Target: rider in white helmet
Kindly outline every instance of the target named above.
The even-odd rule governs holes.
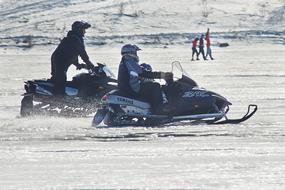
[[[161,88],[160,84],[156,82],[143,82],[141,78],[146,78],[155,79],[155,78],[168,80],[173,78],[173,74],[168,72],[164,73],[165,72],[156,72],[148,71],[142,68],[139,64],[139,58],[137,54],[138,51],[141,50],[138,46],[131,44],[126,44],[121,48],[121,52],[122,58],[119,66],[118,77],[118,86],[119,90],[127,95],[137,98],[143,99],[145,101],[149,102],[152,106],[153,110],[152,110],[154,114],[162,114],[163,96],[162,98]]]

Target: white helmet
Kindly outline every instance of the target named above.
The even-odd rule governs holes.
[[[137,51],[141,50],[138,46],[131,44],[128,44],[124,45],[121,49],[121,55],[129,54],[130,55],[137,55]]]

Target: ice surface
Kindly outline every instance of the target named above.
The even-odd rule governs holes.
[[[209,18],[202,17],[202,1],[174,1],[168,0],[122,1],[74,0],[70,1],[58,0],[46,1],[28,0],[24,1],[2,0],[0,4],[1,21],[0,26],[0,162],[0,189],[104,189],[108,188],[167,189],[285,189],[285,115],[284,22],[283,1],[276,0],[272,1],[209,1],[207,7],[210,14]],[[123,128],[91,128],[91,118],[63,118],[42,116],[27,118],[19,118],[20,95],[24,93],[23,84],[25,80],[33,79],[48,78],[50,74],[50,56],[59,38],[64,36],[70,23],[78,19],[90,20],[94,27],[87,34],[87,49],[93,62],[105,62],[115,74],[120,60],[120,48],[124,42],[134,41],[144,50],[139,53],[141,62],[151,63],[155,70],[171,71],[171,61],[180,61],[184,68],[199,85],[221,94],[230,100],[233,104],[229,117],[239,117],[245,113],[248,103],[258,104],[259,109],[254,117],[244,123],[236,125],[191,125],[186,122],[175,123],[166,127],[158,128],[127,127]],[[205,31],[208,26],[213,32],[213,50],[214,61],[191,61],[191,52],[190,41],[192,36]],[[69,79],[78,72],[73,66],[68,73]],[[220,48],[216,45],[221,42],[228,42],[230,46],[226,48]],[[123,14],[118,16],[121,2],[126,3]],[[30,34],[32,40],[29,45],[29,38]]]
[[[104,188],[168,188],[207,189],[284,189],[285,140],[284,136],[285,112],[284,67],[282,62],[285,51],[283,46],[267,43],[246,43],[233,41],[228,48],[213,48],[214,61],[190,61],[190,48],[186,46],[180,46],[163,49],[145,47],[140,54],[141,60],[152,64],[156,70],[170,70],[169,62],[179,60],[195,80],[202,86],[222,94],[233,103],[232,110],[229,117],[240,117],[246,110],[247,104],[251,103],[258,104],[259,110],[254,117],[242,124],[221,126],[191,125],[184,123],[175,123],[165,128],[136,128],[130,127],[124,128],[98,129],[90,127],[92,118],[73,119],[48,117],[16,118],[19,114],[20,95],[23,91],[23,81],[32,78],[39,78],[48,76],[49,62],[49,49],[39,51],[35,49],[22,51],[18,50],[7,51],[1,54],[2,66],[0,77],[1,90],[0,119],[0,163],[1,167],[0,178],[0,189],[81,189]],[[118,48],[111,49],[107,47],[98,49],[88,48],[93,60],[105,60],[112,69],[116,69],[119,61]],[[77,71],[71,69],[70,74]]]

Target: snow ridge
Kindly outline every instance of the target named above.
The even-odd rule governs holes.
[[[134,43],[144,45],[160,45],[166,47],[169,45],[190,44],[192,39],[200,35],[200,33],[160,33],[158,34],[118,35],[102,36],[96,36],[86,37],[86,44],[88,45],[97,46],[112,45],[130,43]],[[262,40],[269,40],[275,43],[285,44],[285,32],[252,30],[250,31],[243,31],[221,32],[212,32],[211,36],[214,42],[213,45],[217,45],[222,39],[227,40],[253,40],[257,41]],[[28,48],[39,45],[57,45],[61,39],[57,38],[54,38],[46,36],[36,35],[21,35],[17,36],[6,37],[0,38],[1,43],[0,47],[6,48],[9,47],[13,47]]]
[[[185,0],[176,1],[168,0],[84,0],[52,0],[48,1],[40,0],[28,0],[24,1],[10,0],[0,1],[0,41],[1,47],[31,47],[37,45],[41,45],[58,44],[59,39],[63,38],[70,28],[71,23],[77,20],[86,20],[92,24],[92,28],[87,31],[86,38],[87,44],[94,45],[106,45],[120,43],[132,42],[147,45],[154,45],[159,44],[163,45],[189,43],[193,37],[205,32],[207,27],[211,28],[212,36],[217,39],[220,38],[243,39],[249,37],[277,39],[284,43],[285,9],[284,3],[279,0],[273,0],[269,3],[265,0],[242,1],[238,0],[227,1],[221,0],[210,1],[204,0],[195,0],[191,1]]]

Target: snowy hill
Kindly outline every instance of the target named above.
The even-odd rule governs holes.
[[[165,44],[186,43],[198,33],[205,32],[206,28],[210,27],[214,38],[222,37],[239,38],[251,35],[257,36],[261,34],[266,37],[271,36],[284,43],[285,9],[285,0],[253,0],[249,1],[245,0],[180,0],[176,1],[170,0],[51,0],[47,1],[41,0],[27,0],[23,1],[13,0],[0,0],[0,39],[1,47],[42,45],[58,43],[58,39],[63,37],[69,29],[73,21],[78,20],[86,20],[92,24],[92,28],[88,30],[86,44],[100,45],[118,43],[125,43],[129,41],[144,44]]]

